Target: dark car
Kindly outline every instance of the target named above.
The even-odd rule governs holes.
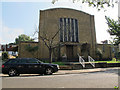
[[[59,67],[57,64],[44,63],[38,60],[39,59],[31,58],[17,58],[15,59],[10,59],[2,65],[2,73],[4,74],[8,74],[10,76],[17,76],[21,74],[42,74],[51,75],[53,73],[58,71]]]

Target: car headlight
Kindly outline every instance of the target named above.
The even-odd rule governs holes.
[[[59,69],[60,69],[58,64],[57,67]]]

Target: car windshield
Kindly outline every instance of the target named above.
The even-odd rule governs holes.
[[[39,63],[43,63],[43,62],[37,59],[35,60],[38,60]]]
[[[7,63],[12,64],[18,63],[17,62],[17,60],[13,60],[15,59],[7,61]]]

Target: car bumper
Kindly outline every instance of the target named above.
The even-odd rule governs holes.
[[[2,68],[2,73],[4,74],[8,74],[8,69]]]
[[[59,72],[57,71],[59,70],[56,66],[53,71],[53,73],[55,72]]]

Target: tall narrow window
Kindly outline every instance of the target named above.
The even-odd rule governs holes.
[[[75,32],[76,30],[75,34],[76,38],[76,42],[78,42],[78,23],[76,19],[75,20],[75,30],[76,28]]]
[[[64,18],[64,40],[66,43],[67,39],[67,31],[66,22],[66,18]]]
[[[74,42],[74,21],[75,20],[71,19],[71,25],[72,29],[71,33],[72,37],[72,42]]]
[[[78,35],[79,35],[78,32],[78,23],[77,19],[69,18],[60,18],[59,22],[60,20],[60,42],[79,42]]]
[[[68,41],[70,41],[70,18],[68,18]]]
[[[60,42],[63,42],[63,28],[62,25],[63,27],[63,22],[61,17],[60,19]]]

